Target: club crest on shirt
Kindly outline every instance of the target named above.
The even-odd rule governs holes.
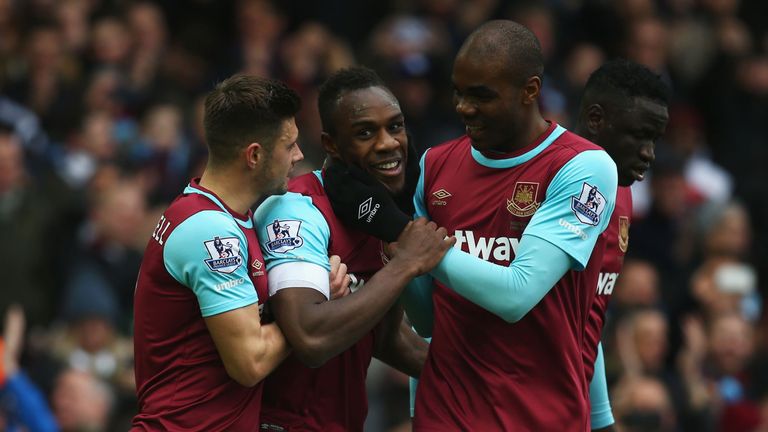
[[[204,244],[210,257],[204,261],[210,270],[228,274],[233,272],[242,264],[243,260],[240,254],[240,240],[236,237],[214,237],[214,240],[205,241]]]
[[[299,235],[301,221],[295,220],[281,220],[275,219],[272,224],[266,226],[268,240],[265,247],[271,252],[280,253],[284,253],[302,246],[304,242]]]
[[[599,192],[598,188],[587,183],[583,183],[581,192],[578,197],[574,196],[571,201],[571,206],[572,210],[579,221],[585,224],[596,226],[600,222],[600,217],[605,207],[606,201],[604,196]]]
[[[506,209],[512,214],[519,217],[526,217],[530,216],[536,212],[540,205],[540,203],[536,201],[539,183],[529,182],[516,182],[514,187],[512,199],[506,199],[507,204]]]
[[[619,248],[621,252],[626,253],[628,248],[629,226],[629,218],[626,216],[619,216],[618,244]]]

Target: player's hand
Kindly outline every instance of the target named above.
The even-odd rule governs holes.
[[[395,261],[412,269],[418,275],[428,272],[438,264],[448,250],[455,244],[456,240],[454,236],[448,237],[446,228],[440,228],[433,222],[429,222],[424,218],[420,218],[408,223],[396,242],[389,245],[392,256],[390,263]]]
[[[330,265],[331,267],[329,276],[330,280],[330,299],[332,300],[344,297],[350,293],[350,285],[351,279],[347,272],[347,265],[341,262],[341,258],[337,255],[330,256]]]
[[[347,164],[335,159],[325,168],[324,185],[335,214],[345,225],[355,227],[362,231],[387,242],[395,241],[410,219],[413,212],[413,196],[419,175],[418,159],[415,150],[409,145],[406,167],[406,180],[403,189],[398,196],[393,196],[385,186],[359,167]]]

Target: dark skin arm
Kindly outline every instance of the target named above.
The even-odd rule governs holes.
[[[409,327],[403,319],[403,311],[401,306],[395,305],[390,310],[379,325],[377,342],[374,348],[374,356],[385,363],[407,375],[418,378],[425,363],[429,345]]]
[[[317,367],[349,348],[380,322],[396,301],[405,285],[414,277],[428,271],[436,265],[455,241],[453,237],[446,239],[446,229],[437,229],[435,224],[422,219],[409,223],[398,239],[396,256],[365,284],[365,288],[330,302],[319,292],[311,288],[301,287],[282,289],[270,298],[270,302],[277,322],[300,361],[311,367]]]

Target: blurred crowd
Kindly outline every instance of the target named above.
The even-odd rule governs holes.
[[[132,298],[141,253],[161,211],[205,165],[206,151],[202,133],[202,97],[218,81],[239,71],[282,79],[303,96],[303,108],[299,116],[300,144],[306,156],[296,174],[321,167],[323,156],[316,102],[318,85],[334,70],[358,63],[377,69],[401,102],[408,129],[420,151],[463,133],[451,102],[450,74],[453,56],[466,35],[489,18],[509,18],[528,26],[540,39],[547,63],[541,102],[546,118],[573,126],[581,90],[591,72],[606,59],[621,56],[640,62],[662,75],[673,90],[669,128],[657,148],[657,160],[647,180],[633,186],[635,213],[624,272],[616,284],[603,341],[614,414],[624,431],[768,431],[768,342],[764,299],[768,269],[768,135],[768,2],[757,0],[569,0],[514,1],[492,0],[331,0],[139,1],[117,0],[0,0],[0,261],[3,270],[0,313],[7,314],[0,380],[0,430],[15,430],[31,411],[37,419],[54,418],[28,430],[100,431],[125,430],[135,410],[131,334]],[[371,367],[369,431],[408,430],[407,379],[376,363]],[[20,374],[28,378],[27,396],[39,391],[42,403],[25,404],[13,379]]]

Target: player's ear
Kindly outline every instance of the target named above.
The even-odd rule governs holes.
[[[254,169],[260,163],[265,159],[264,148],[262,145],[256,142],[254,142],[247,145],[243,152],[243,155],[246,161],[247,166],[251,169]]]
[[[341,158],[337,144],[333,137],[327,132],[321,132],[321,143],[324,149],[328,155],[335,159],[341,159]]]
[[[606,125],[605,112],[603,108],[600,104],[593,104],[588,106],[586,110],[586,126],[591,135],[594,136],[598,135],[601,131]]]
[[[522,91],[522,101],[521,101],[523,105],[529,105],[537,101],[540,93],[542,82],[541,78],[537,76],[530,76],[527,80],[523,86]]]

